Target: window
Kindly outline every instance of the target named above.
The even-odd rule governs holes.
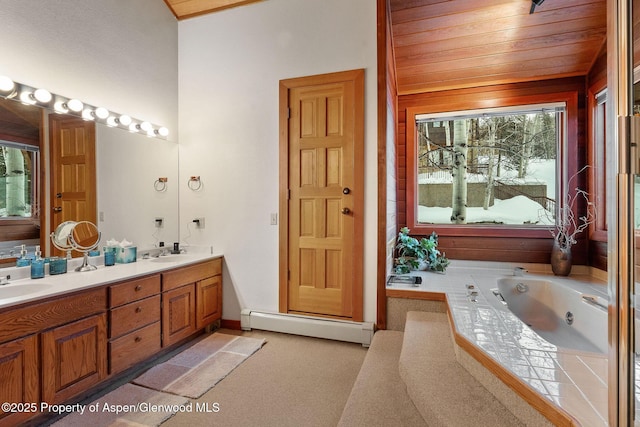
[[[15,219],[32,218],[38,216],[37,203],[37,188],[35,184],[37,176],[39,152],[39,147],[0,140],[0,219]]]
[[[592,124],[591,131],[593,132],[592,141],[591,157],[590,162],[592,166],[591,176],[592,180],[591,184],[595,203],[597,210],[596,221],[591,234],[592,239],[607,242],[607,223],[606,200],[607,196],[606,187],[606,109],[607,94],[606,90],[602,90],[596,94],[591,94],[589,101],[591,106]]]
[[[499,109],[416,116],[417,146],[417,195],[416,218],[418,224],[455,224],[541,226],[547,227],[555,223],[557,152],[564,116],[564,104],[548,104]]]

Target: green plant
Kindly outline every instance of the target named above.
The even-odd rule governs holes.
[[[422,263],[426,269],[435,271],[444,272],[449,264],[449,260],[437,249],[438,241],[438,235],[434,232],[427,238],[422,238],[419,240],[409,235],[409,228],[405,227],[399,231],[396,243],[396,257],[394,260],[394,269],[397,274],[405,274],[413,270],[419,269]]]

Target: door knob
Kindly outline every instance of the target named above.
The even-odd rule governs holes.
[[[345,187],[342,192],[344,193],[342,194],[346,194],[344,195],[350,194],[351,190],[349,189],[351,188]]]
[[[350,209],[345,207],[346,208],[342,208],[342,211],[341,209],[342,214],[346,215],[350,213],[351,212]]]
[[[53,211],[57,213],[62,211],[62,207],[55,207],[54,206]]]

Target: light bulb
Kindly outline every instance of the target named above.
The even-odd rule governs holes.
[[[84,106],[82,102],[77,99],[70,99],[66,104],[67,108],[72,111],[76,112],[80,112],[83,110]]]
[[[43,103],[49,103],[52,99],[52,95],[48,90],[44,89],[40,88],[42,89],[37,89],[33,94],[33,95],[38,102]]]
[[[153,130],[153,128],[150,122],[145,121],[140,124],[140,129],[144,131],[144,132],[148,132]]]
[[[128,126],[131,124],[132,120],[130,116],[126,115],[121,115],[119,118],[119,122],[124,126]]]
[[[155,132],[159,135],[163,137],[167,137],[169,134],[169,130],[165,127],[161,127]]]
[[[102,107],[98,107],[97,109],[96,107],[95,113],[96,117],[97,117],[104,120],[105,118],[106,120],[108,116],[109,118],[109,112],[106,108]]]
[[[118,120],[113,116],[109,116],[106,120],[108,126],[111,127],[117,127],[118,123]]]
[[[82,111],[82,118],[85,120],[94,120],[94,118],[95,118],[92,110],[88,108]]]
[[[10,93],[14,90],[15,86],[15,84],[11,79],[6,76],[0,76],[0,92],[6,93]]]
[[[128,127],[130,132],[134,133],[138,132],[139,128],[139,125],[135,123],[130,123],[129,127]]]
[[[25,104],[28,105],[32,105],[36,103],[36,101],[31,92],[25,91],[20,94],[20,101]]]
[[[65,114],[69,112],[69,110],[64,102],[60,101],[56,101],[54,105],[54,110],[58,113]]]

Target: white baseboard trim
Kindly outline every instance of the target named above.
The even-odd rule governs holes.
[[[356,322],[281,313],[275,313],[256,311],[245,309],[241,311],[241,330],[248,330],[254,329],[293,334],[349,342],[359,343],[368,348],[374,335],[374,324],[370,322]]]

